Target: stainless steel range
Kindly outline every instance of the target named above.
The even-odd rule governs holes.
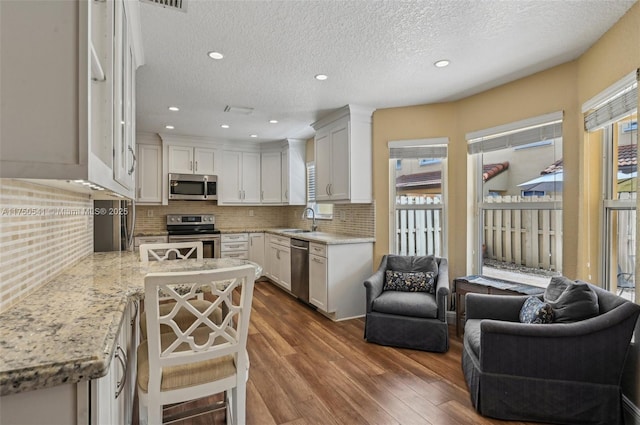
[[[183,242],[202,241],[204,250],[203,255],[206,258],[220,258],[220,231],[215,228],[215,215],[182,215],[168,214],[167,219],[168,242]]]

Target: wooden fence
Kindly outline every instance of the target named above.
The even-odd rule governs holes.
[[[501,197],[489,196],[484,198],[484,221],[483,225],[484,237],[484,257],[500,261],[535,268],[558,271],[562,271],[562,210],[558,208],[557,198],[553,199],[549,197],[534,197],[507,196]],[[493,209],[492,204],[497,205]]]
[[[431,255],[442,256],[443,248],[443,234],[442,230],[443,218],[442,201],[440,195],[427,195],[423,196],[396,196],[396,247],[399,255]]]

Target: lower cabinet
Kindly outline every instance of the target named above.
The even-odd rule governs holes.
[[[133,408],[136,383],[136,352],[138,340],[138,300],[128,304],[117,339],[113,357],[107,375],[90,382],[91,424],[100,425],[122,424],[127,425],[132,423],[134,413]]]
[[[286,289],[291,291],[291,257],[290,238],[276,235],[268,235],[268,241],[265,248],[266,252],[265,267],[265,275],[272,281]]]
[[[223,234],[221,238],[221,257],[224,258],[249,259],[249,241],[247,233],[235,233],[233,234]]]
[[[266,271],[265,260],[265,233],[249,233],[249,260],[254,262],[258,264],[262,267],[262,275],[264,275]]]
[[[365,312],[365,289],[363,283],[373,272],[373,243],[341,244],[325,244],[311,243],[309,249],[309,302],[334,320],[343,320],[363,316]]]

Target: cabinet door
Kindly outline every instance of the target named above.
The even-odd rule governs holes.
[[[143,203],[161,203],[162,199],[162,147],[158,145],[137,144],[138,152],[137,156],[138,160],[137,181],[137,201]]]
[[[316,184],[316,201],[331,200],[329,189],[331,182],[331,167],[332,169],[331,142],[330,135],[328,132],[316,135],[315,142],[315,162]]]
[[[289,290],[291,290],[291,254],[290,247],[286,247],[280,246],[278,249],[278,261],[279,283],[284,287]]]
[[[322,310],[327,312],[327,301],[328,297],[327,284],[327,259],[317,255],[309,254],[309,302]]]
[[[219,194],[219,203],[238,203],[242,202],[241,171],[242,152],[226,151],[223,154],[223,158],[222,173],[219,177],[218,182]]]
[[[279,283],[278,275],[279,275],[278,269],[279,265],[278,260],[278,246],[272,243],[267,243],[266,253],[265,270],[265,275],[274,282]]]
[[[215,175],[215,158],[216,152],[214,149],[202,148],[194,148],[194,157],[195,161],[194,170],[195,174]]]
[[[242,203],[260,203],[261,186],[260,181],[261,176],[260,157],[260,153],[244,152],[242,155]]]
[[[169,146],[169,173],[188,174],[193,174],[193,147],[173,146]]]
[[[132,99],[134,85],[133,78],[135,74],[135,65],[131,46],[130,33],[127,15],[123,1],[116,1],[115,6],[115,44],[114,64],[115,68],[114,79],[114,179],[127,189],[132,189],[134,184],[134,154],[133,127],[134,121]]]
[[[261,203],[281,204],[282,200],[282,185],[281,180],[282,176],[281,153],[279,152],[270,152],[261,154]]]
[[[285,149],[281,154],[281,199],[283,204],[289,204],[289,150]]]
[[[263,269],[263,274],[265,274],[265,238],[264,233],[249,233],[249,260],[254,262],[260,265]]]
[[[331,184],[329,190],[331,200],[348,200],[350,197],[349,188],[350,190],[350,164],[349,133],[348,122],[345,122],[340,125],[332,129],[330,133],[331,143]]]

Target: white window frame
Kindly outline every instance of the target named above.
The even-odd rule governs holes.
[[[392,149],[407,149],[408,158],[419,160],[429,156],[429,152],[435,152],[448,149],[449,139],[445,137],[433,138],[388,141],[388,148],[390,153]],[[437,210],[441,210],[441,224],[442,232],[441,251],[440,255],[444,257],[448,257],[448,247],[447,242],[448,238],[447,215],[447,197],[448,189],[446,175],[447,177],[447,159],[446,154],[442,161],[441,171],[442,191],[442,204],[434,204],[410,205],[411,209]],[[390,154],[389,167],[389,252],[397,252],[397,248],[395,244],[396,237],[395,233],[396,229],[396,210],[404,208],[396,206],[396,186],[395,175],[396,169],[395,165],[397,159]]]

